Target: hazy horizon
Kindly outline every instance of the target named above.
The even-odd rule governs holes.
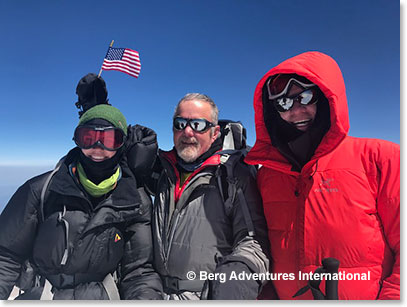
[[[1,212],[11,197],[19,187],[25,183],[29,179],[52,169],[53,169],[53,165],[0,165],[0,174],[4,174],[4,178],[0,182],[0,212]]]

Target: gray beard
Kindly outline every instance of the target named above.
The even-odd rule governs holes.
[[[189,163],[194,162],[199,156],[198,154],[199,150],[200,149],[194,146],[192,150],[191,147],[193,146],[189,146],[181,149],[176,149],[178,156],[187,163]]]

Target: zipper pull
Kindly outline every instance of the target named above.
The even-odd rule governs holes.
[[[296,191],[294,193],[296,197],[299,197],[300,194],[298,190],[294,190]]]

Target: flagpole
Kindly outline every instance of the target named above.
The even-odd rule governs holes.
[[[98,79],[100,77],[102,72],[102,68],[101,68],[98,75]],[[114,40],[112,40],[110,44],[110,47],[109,48],[113,46]],[[103,64],[102,65],[103,67]]]

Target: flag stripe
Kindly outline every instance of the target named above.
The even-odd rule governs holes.
[[[104,67],[103,70],[115,70],[128,73],[128,74],[133,75],[137,77],[138,77],[139,73],[139,72],[130,71],[129,69],[119,67],[115,66],[116,67]]]
[[[114,70],[123,72],[129,75],[137,78],[139,75],[140,74],[136,74],[123,69],[116,68],[112,68],[106,69],[106,68],[102,70]]]
[[[122,60],[123,59],[127,59],[131,60],[135,62],[140,62],[139,57],[131,54],[126,54],[127,53],[123,54]]]
[[[128,73],[134,75],[138,75],[138,73],[133,71],[131,71],[125,68],[117,67],[114,67],[110,68],[106,68],[103,70],[116,70]]]
[[[123,61],[128,62],[126,63],[133,64],[139,66],[140,66],[140,62],[138,61],[134,61],[136,60],[127,57],[123,57],[122,60]]]
[[[115,66],[110,66],[112,67],[106,66],[102,69],[105,70],[115,70],[126,71],[133,74],[138,75],[139,75],[140,72],[138,71],[129,69],[125,67]]]
[[[125,49],[124,54],[125,55],[133,56],[139,59],[139,53],[136,51],[131,50],[129,49]]]
[[[114,70],[124,72],[130,75],[138,77],[139,73],[135,73],[127,70],[126,69],[118,68],[107,68],[103,70]]]
[[[123,62],[123,64],[127,64],[133,66],[141,67],[140,62],[136,62],[131,60],[124,59],[120,62]]]
[[[113,61],[105,60],[105,63],[104,61],[103,66],[107,66],[110,67],[117,65],[115,66],[123,67],[127,67],[127,68],[136,70],[140,71],[141,67],[139,66],[134,65],[130,65],[122,61]]]
[[[109,48],[102,65],[102,70],[117,70],[128,74],[134,77],[138,77],[141,69],[141,65],[139,56],[138,52],[130,49],[124,48],[115,48],[109,47]]]

